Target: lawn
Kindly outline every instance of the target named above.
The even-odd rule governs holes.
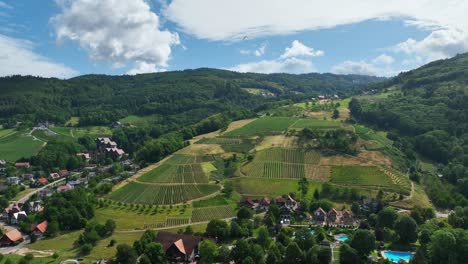
[[[66,122],[65,126],[75,126],[79,124],[80,118],[78,117],[72,117]]]
[[[413,195],[410,199],[406,200],[396,201],[391,203],[392,206],[395,206],[400,208],[409,209],[409,210],[415,207],[427,208],[431,208],[432,204],[427,195],[421,186],[417,184],[414,184],[415,191],[414,191]]]
[[[125,124],[129,124],[140,127],[149,125],[149,119],[148,117],[144,117],[133,115],[129,115],[131,116],[128,116],[119,120],[120,122]]]
[[[23,157],[30,157],[36,154],[40,149],[44,142],[39,140],[34,140],[32,136],[25,135],[26,131],[18,131],[18,132],[0,139],[0,159],[2,159],[13,162]]]
[[[263,196],[275,197],[279,196],[293,192],[298,193],[298,180],[286,179],[266,179],[260,178],[242,177],[232,178],[233,185],[236,191],[245,196],[254,196],[258,197]],[[312,181],[309,181],[309,189],[308,196],[311,197],[315,189],[321,189],[321,183]]]
[[[14,132],[16,130],[12,129],[0,129],[0,138],[4,137]]]
[[[240,128],[229,132],[224,135],[229,136],[243,136],[263,134],[274,134],[281,133],[289,128],[293,123],[297,121],[297,118],[279,117],[266,117],[260,118],[255,120]]]
[[[219,195],[205,200],[194,201],[193,203],[193,207],[196,208],[206,207],[215,206],[222,206],[230,204],[228,202],[223,196]]]

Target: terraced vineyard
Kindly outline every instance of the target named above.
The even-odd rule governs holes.
[[[349,186],[353,186],[365,189],[380,189],[384,191],[400,193],[400,194],[409,195],[411,190],[411,185],[409,181],[405,176],[390,169],[385,169],[374,166],[332,166],[332,173],[331,182],[332,182],[338,185]]]
[[[166,220],[166,227],[176,226],[189,224],[190,222],[190,218],[172,217],[168,217]]]
[[[210,177],[203,171],[201,163],[213,161],[213,156],[201,156],[179,155],[174,155],[173,157],[153,170],[146,173],[139,178],[138,181],[156,183],[208,183]]]
[[[238,138],[230,137],[216,137],[212,138],[204,138],[198,141],[197,144],[211,144],[230,145],[242,144],[242,139]]]
[[[192,215],[192,223],[209,221],[215,219],[221,219],[230,218],[235,216],[235,212],[231,206],[227,205],[228,206],[221,206],[209,207],[197,208],[193,210]]]
[[[254,159],[254,160],[242,168],[242,172],[248,176],[253,177],[275,179],[280,179],[284,178],[289,179],[299,179],[306,176],[305,165],[318,165],[320,161],[320,154],[317,152],[306,152],[300,149],[271,148],[259,152]]]
[[[300,129],[304,128],[325,129],[332,129],[341,127],[342,125],[341,123],[337,121],[314,119],[308,118],[310,119],[301,119],[294,123],[291,127],[292,128]]]
[[[201,184],[193,185],[195,184],[175,185],[162,185],[146,184],[134,182],[131,182],[114,192],[110,193],[107,198],[117,201],[127,203],[151,204],[160,205],[165,205],[182,203],[191,200],[209,195],[219,190],[219,186],[210,184]]]

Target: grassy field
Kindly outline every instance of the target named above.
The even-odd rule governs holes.
[[[427,208],[431,208],[433,206],[426,193],[424,192],[423,187],[417,184],[414,184],[414,191],[412,197],[409,199],[401,200],[390,203],[393,206],[409,210],[415,207]]]
[[[241,88],[244,90],[250,93],[255,95],[259,95],[263,93],[271,93],[268,90],[256,88]]]
[[[339,185],[357,187],[369,189],[381,189],[385,191],[394,192],[409,195],[411,186],[409,180],[405,176],[394,170],[372,166],[333,166],[332,171],[331,182]]]
[[[104,137],[111,136],[112,132],[110,128],[109,127],[101,126],[93,126],[89,127],[78,127],[80,128],[74,127],[52,127],[49,129],[60,135],[74,138],[78,138],[87,135],[93,137]]]
[[[229,205],[228,201],[222,196],[220,195],[204,200],[194,201],[193,203],[193,207],[196,208],[208,207],[213,206],[220,206]]]
[[[80,118],[78,117],[71,117],[65,124],[65,126],[75,126],[79,124]]]
[[[13,162],[23,157],[29,157],[35,155],[40,149],[44,142],[40,140],[36,140],[31,136],[25,135],[26,131],[19,131],[7,136],[0,139],[0,159],[2,159]]]
[[[306,164],[317,165],[320,161],[320,154],[317,152],[305,152],[304,150],[298,149],[271,148],[258,152],[253,161],[249,163],[242,168],[242,172],[249,177],[253,177],[275,179],[280,179],[287,178],[298,179],[306,177],[306,170],[305,168]]]
[[[280,133],[287,130],[293,123],[298,120],[294,118],[280,117],[263,117],[265,118],[260,118],[238,129],[232,131],[225,134],[227,136],[241,136],[261,134],[267,134]]]
[[[219,190],[220,186],[209,184],[204,184],[164,185],[146,184],[134,182],[131,182],[123,187],[109,194],[107,198],[120,202],[129,203],[162,205],[177,204],[182,203],[209,195]]]
[[[15,132],[15,130],[13,129],[0,129],[0,140],[3,136],[4,137]]]
[[[286,179],[266,179],[260,178],[242,177],[232,178],[232,182],[235,189],[238,192],[242,195],[249,196],[264,196],[275,197],[294,192],[298,193],[298,180]],[[309,181],[309,189],[308,196],[312,196],[314,189],[321,189],[321,183],[317,182]]]

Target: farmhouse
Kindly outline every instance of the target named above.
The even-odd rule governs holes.
[[[353,225],[354,223],[354,219],[352,216],[351,212],[346,209],[344,209],[341,211],[334,209],[336,208],[331,208],[327,213],[321,208],[319,208],[313,212],[313,218],[311,222],[315,224],[324,224],[326,223],[332,225],[341,225],[339,226],[348,225]]]
[[[23,174],[22,177],[23,180],[26,181],[34,182],[34,175],[29,173],[30,174]]]
[[[43,178],[40,178],[36,181],[40,184],[47,184],[48,182],[47,178],[41,177]]]
[[[23,236],[22,235],[17,229],[13,229],[3,235],[4,236],[0,238],[0,246],[4,247],[9,246],[13,246],[19,243],[23,240]]]
[[[296,210],[298,208],[299,204],[298,202],[293,199],[290,195],[286,195],[288,196],[283,196],[275,199],[275,202],[281,207],[285,207],[292,210]]]
[[[20,168],[30,168],[30,163],[28,162],[17,162],[16,164],[15,162],[15,167]]]
[[[315,210],[313,216],[313,220],[316,222],[325,222],[327,214],[326,213],[320,206],[319,208]]]
[[[44,221],[38,224],[33,224],[31,227],[32,234],[33,234],[37,237],[42,237],[47,230],[48,224],[47,220],[44,220]]]
[[[107,155],[115,159],[120,158],[126,154],[124,150],[117,148],[117,143],[106,137],[107,138],[97,138],[96,141],[97,146],[100,151],[105,153]]]
[[[73,189],[73,186],[69,184],[67,184],[65,185],[60,186],[57,188],[57,192],[59,192],[68,191]]]
[[[193,262],[198,256],[198,247],[200,242],[205,239],[199,236],[170,233],[170,232],[159,231],[155,240],[155,241],[162,244],[167,257],[169,261],[174,262],[180,263],[187,262]]]

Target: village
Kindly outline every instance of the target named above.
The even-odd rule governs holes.
[[[28,162],[17,162],[9,165],[5,160],[0,160],[0,176],[5,177],[4,183],[0,186],[0,190],[4,192],[9,190],[9,188],[14,188],[20,192],[16,195],[19,199],[8,204],[3,210],[1,217],[1,221],[2,229],[6,231],[0,239],[0,247],[13,247],[26,244],[43,238],[48,229],[48,222],[45,220],[37,223],[33,223],[28,226],[24,226],[23,222],[28,216],[43,212],[43,200],[48,197],[52,196],[54,193],[65,192],[81,187],[86,188],[90,180],[101,175],[107,175],[109,176],[101,180],[101,184],[107,183],[111,184],[115,184],[132,175],[136,172],[139,167],[131,162],[124,150],[118,148],[118,144],[107,137],[95,138],[97,149],[93,152],[78,153],[77,156],[83,159],[85,167],[71,171],[64,169],[49,173],[37,169]],[[93,163],[93,157],[101,156],[112,159],[115,163],[106,165]],[[128,168],[119,174],[112,173],[113,166],[117,162],[121,167]],[[0,248],[0,252],[8,252],[8,250],[2,250]]]

